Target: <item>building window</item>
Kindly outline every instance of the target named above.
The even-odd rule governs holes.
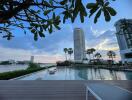
[[[126,37],[127,39],[130,38],[128,33],[127,35],[126,33]]]
[[[128,40],[128,44],[131,45],[131,40]]]
[[[130,37],[132,38],[132,33],[130,33]]]
[[[132,53],[126,53],[125,56],[125,58],[132,58]]]

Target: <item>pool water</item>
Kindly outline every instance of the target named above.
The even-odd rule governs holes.
[[[74,68],[65,67],[61,68],[57,68],[56,72],[54,74],[50,74],[49,71],[50,70],[54,69],[52,68],[40,71],[36,73],[31,74],[17,79],[20,80],[132,80],[132,72],[116,71],[112,71],[104,69],[100,69],[88,68]]]

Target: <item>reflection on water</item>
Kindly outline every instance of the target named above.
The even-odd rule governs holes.
[[[27,64],[23,65],[17,64],[13,64],[11,65],[0,65],[0,73],[5,72],[17,70],[19,70],[25,69],[29,66]]]
[[[44,70],[34,74],[20,78],[18,79],[23,80],[132,80],[132,72],[115,71],[105,70],[107,69],[102,69],[86,68],[69,68],[63,67],[65,68],[57,68],[57,71],[53,74],[49,74],[49,71],[48,70]]]

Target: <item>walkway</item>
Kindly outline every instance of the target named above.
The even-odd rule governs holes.
[[[129,90],[132,91],[132,81],[37,81],[13,81],[9,80],[11,81],[0,81],[0,100],[85,100],[85,88],[84,84],[86,83],[93,82],[106,82],[114,84],[120,86]],[[95,100],[94,99],[91,95],[91,100]]]

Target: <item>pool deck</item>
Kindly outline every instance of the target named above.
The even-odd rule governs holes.
[[[89,81],[38,81],[40,80],[34,81],[21,81],[16,80],[12,81],[13,80],[9,80],[7,81],[0,81],[0,100],[85,100],[86,90],[85,85],[87,83],[92,83],[103,82],[111,84],[114,84],[121,87],[126,89],[132,92],[132,81],[91,81],[93,80]],[[89,100],[95,100],[91,94]]]

